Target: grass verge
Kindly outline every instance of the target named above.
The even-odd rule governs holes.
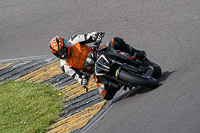
[[[0,127],[0,131],[3,133],[25,133],[25,132],[29,133],[44,132],[48,131],[48,127],[52,124],[53,124],[55,119],[59,117],[59,112],[63,110],[62,104],[63,106],[64,97],[60,91],[53,87],[52,86],[30,82],[26,82],[22,81],[18,82],[13,81],[10,81],[0,84],[0,122],[1,120]]]

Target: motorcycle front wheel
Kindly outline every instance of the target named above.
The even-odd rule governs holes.
[[[123,70],[122,69],[119,73],[118,77],[120,78],[118,79],[124,80],[122,81],[128,82],[132,84],[136,84],[143,87],[151,88],[155,88],[159,86],[159,82],[155,79],[146,75],[135,75],[131,73],[129,73]]]
[[[162,72],[161,67],[157,64],[153,62],[149,63],[151,64],[152,67],[153,65],[154,71],[152,75],[152,77],[156,78],[157,79],[161,76]]]

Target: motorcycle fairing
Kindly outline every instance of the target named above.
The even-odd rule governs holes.
[[[110,69],[110,63],[109,62],[104,55],[105,54],[102,54],[95,63],[95,73],[98,77],[100,75],[104,75],[108,73]]]

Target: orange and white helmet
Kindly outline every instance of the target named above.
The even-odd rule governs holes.
[[[57,57],[61,59],[68,59],[68,58],[70,54],[70,48],[68,44],[65,39],[60,36],[56,36],[52,38],[49,45],[50,51]]]

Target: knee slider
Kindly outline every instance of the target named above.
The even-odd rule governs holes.
[[[118,37],[114,37],[114,43],[121,44],[126,44],[123,39]]]

